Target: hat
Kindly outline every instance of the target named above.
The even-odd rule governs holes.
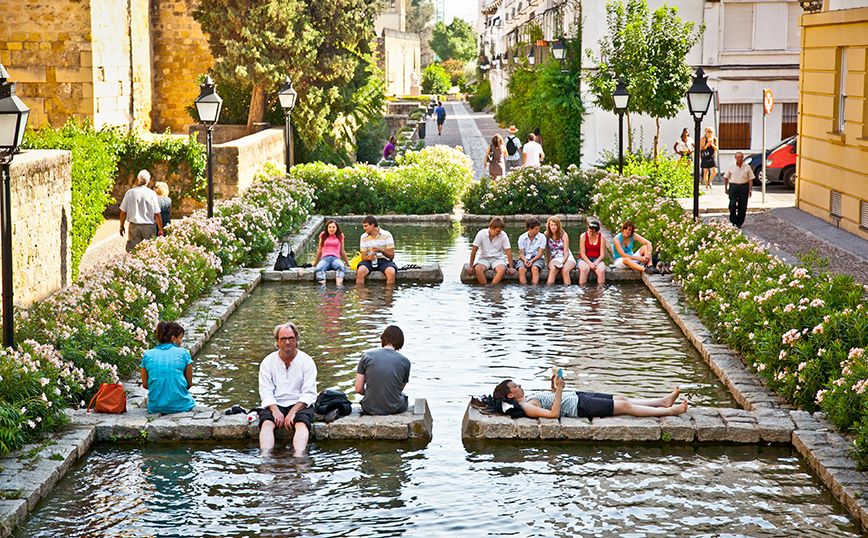
[[[516,133],[519,130],[514,126],[516,125],[510,125],[510,127],[506,130],[512,134]]]

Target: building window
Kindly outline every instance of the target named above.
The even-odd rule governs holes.
[[[837,68],[838,67],[835,79],[836,83],[835,120],[834,124],[837,132],[843,134],[844,130],[845,118],[846,92],[847,64],[847,48],[838,48]]]
[[[842,193],[832,190],[830,193],[830,216],[840,220],[842,217]]]
[[[724,3],[724,12],[723,45],[723,50],[749,50],[753,49],[754,17],[754,4],[750,3]]]
[[[797,134],[798,103],[782,103],[782,115],[781,138],[782,140]]]
[[[720,135],[719,137],[720,149],[749,149],[751,146],[751,118],[752,104],[721,104],[720,109]]]
[[[860,227],[864,230],[868,230],[868,202],[864,201],[860,201]]]

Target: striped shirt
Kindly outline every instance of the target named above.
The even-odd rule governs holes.
[[[562,394],[560,416],[567,417],[578,418],[577,407],[578,409],[578,396],[576,392],[571,391]],[[540,402],[541,407],[547,410],[552,410],[555,400],[555,392],[538,392],[526,395],[525,403],[530,400],[534,399]]]
[[[375,237],[371,236],[365,232],[361,237],[360,244],[360,250],[364,253],[374,247],[385,249],[394,248],[394,242],[391,234],[387,231],[381,228],[379,228],[379,234]],[[385,258],[384,254],[381,252],[377,253],[378,258]]]

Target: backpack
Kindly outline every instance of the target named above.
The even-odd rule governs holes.
[[[509,156],[514,156],[517,151],[517,147],[515,143],[515,136],[509,136],[507,140],[506,145],[507,152]]]
[[[91,400],[86,411],[90,414],[92,406],[94,412],[117,414],[126,413],[126,398],[124,389],[122,385],[117,383],[110,384],[102,383],[97,393]]]
[[[285,242],[281,244],[280,251],[274,266],[274,271],[282,271],[299,267],[295,258],[293,250],[290,246],[289,254],[284,254],[286,244]]]
[[[324,415],[333,409],[338,408],[340,416],[345,416],[351,414],[351,404],[345,393],[341,391],[328,389],[323,391],[319,394],[315,403],[314,410],[316,414]]]

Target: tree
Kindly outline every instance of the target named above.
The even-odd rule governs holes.
[[[684,106],[684,100],[692,79],[692,70],[686,61],[686,55],[700,39],[705,29],[704,23],[698,27],[692,22],[682,22],[677,15],[678,7],[665,5],[649,15],[647,0],[627,0],[626,7],[621,1],[613,0],[606,5],[608,33],[599,43],[601,58],[597,59],[588,51],[589,58],[596,65],[595,72],[589,76],[589,83],[597,105],[604,110],[614,111],[612,96],[619,78],[623,76],[630,94],[629,110],[627,114],[629,134],[629,111],[652,116],[656,121],[653,153],[655,160],[658,154],[661,118],[673,118]],[[632,151],[632,140],[628,133],[628,148]]]
[[[350,109],[353,95],[366,84],[370,74],[367,69],[371,61],[369,43],[374,38],[373,21],[383,7],[381,0],[330,0],[326,2],[314,0],[201,0],[193,15],[202,27],[216,61],[214,71],[219,79],[250,84],[252,89],[247,128],[252,132],[253,124],[263,120],[270,101],[275,99],[280,81],[286,76],[290,77],[299,95],[293,114],[296,129],[308,147],[313,147],[327,130],[333,126],[340,115]]]
[[[450,81],[449,76],[443,68],[437,64],[432,64],[423,71],[422,78],[422,92],[428,94],[439,94],[446,93],[450,88]]]
[[[435,13],[434,7],[430,0],[411,0],[407,6],[405,24],[406,31],[410,33],[415,33],[419,35],[421,46],[421,57],[422,67],[426,67],[434,61],[434,53],[430,46],[429,42],[432,36],[432,27],[431,23]]]
[[[438,55],[440,60],[456,59],[465,61],[469,61],[475,58],[477,53],[476,35],[473,27],[463,19],[455,18],[447,27],[441,20],[436,23],[432,32],[432,37],[429,43],[433,51]]]

